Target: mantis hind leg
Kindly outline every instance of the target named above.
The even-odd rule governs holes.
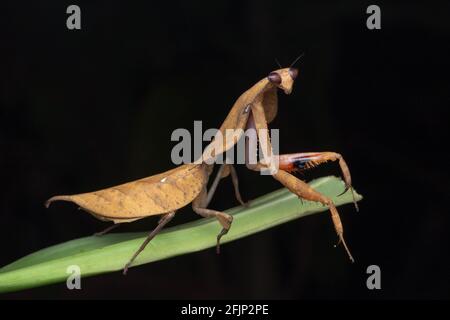
[[[133,255],[129,261],[125,266],[123,270],[123,273],[125,276],[130,266],[134,261],[139,254],[144,250],[147,245],[161,230],[174,216],[176,212],[171,212],[162,216],[154,230],[152,230],[145,240],[135,253]]]
[[[315,190],[308,185],[304,182],[298,179],[294,176],[283,170],[279,170],[278,172],[273,175],[273,177],[284,185],[288,189],[299,197],[308,200],[322,203],[328,207],[331,213],[331,217],[334,224],[335,229],[339,238],[338,244],[342,243],[351,261],[354,262],[354,260],[351,254],[349,249],[346,244],[343,234],[344,234],[343,226],[338,212],[334,204],[331,199]]]
[[[94,234],[94,236],[98,236],[98,237],[102,236],[107,233],[121,225],[120,223],[116,223],[118,224],[114,224],[101,231]]]

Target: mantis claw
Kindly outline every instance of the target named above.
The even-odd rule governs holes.
[[[339,197],[346,193],[349,189],[351,190],[353,201],[355,208],[356,212],[359,212],[359,207],[356,200],[353,189],[351,186],[352,185],[346,185],[346,186],[343,192],[337,195],[337,197]]]
[[[346,193],[351,187],[346,185],[346,186],[344,190],[344,191],[337,195],[339,197]]]
[[[356,212],[359,212],[359,207],[358,205],[355,197],[353,188],[350,187],[352,193],[353,201],[355,208]]]
[[[129,266],[129,264],[127,264],[124,268],[122,273],[123,275],[127,275],[128,270]]]
[[[339,237],[338,240],[338,242],[334,245],[335,249],[338,245],[339,247],[339,243],[340,244],[342,240],[341,241],[341,237]]]
[[[342,244],[344,247],[352,263],[356,262],[355,261],[351,253],[350,252],[349,248],[348,248],[344,239],[342,235],[339,235],[339,239],[337,244],[333,246],[336,248],[339,244]]]
[[[220,233],[219,233],[217,237],[216,252],[218,254],[220,254],[220,240],[222,236],[228,233],[228,229],[223,228]]]

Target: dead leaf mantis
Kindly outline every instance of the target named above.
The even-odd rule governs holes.
[[[223,141],[215,140],[206,148],[201,163],[186,164],[159,174],[110,188],[83,194],[54,196],[45,202],[47,207],[54,201],[60,200],[72,202],[101,220],[113,221],[114,225],[99,234],[106,233],[119,224],[133,221],[155,215],[161,215],[158,225],[149,235],[124,268],[124,274],[141,251],[172,218],[177,210],[192,202],[193,210],[203,217],[216,217],[222,226],[222,230],[217,237],[217,251],[219,251],[220,239],[231,228],[232,216],[220,211],[207,208],[221,178],[231,175],[237,199],[243,204],[239,191],[237,175],[233,166],[226,164],[221,166],[209,190],[207,190],[207,184],[214,165],[209,163],[213,158],[233,147],[241,135],[231,137],[227,133],[237,129],[256,129],[260,146],[267,157],[272,157],[272,148],[269,137],[263,137],[261,132],[267,132],[267,123],[271,122],[277,113],[277,88],[282,89],[286,94],[290,94],[299,70],[291,67],[275,70],[244,93],[238,98],[219,130],[224,136]],[[324,162],[338,160],[346,183],[346,190],[351,188],[350,172],[344,160],[339,154],[330,152],[317,152],[274,156],[280,165],[280,169],[272,175],[291,191],[301,198],[308,200],[320,202],[329,207],[337,233],[352,261],[354,261],[348,249],[343,236],[343,228],[337,211],[331,199],[310,188],[307,184],[293,176],[290,172],[306,169]],[[246,164],[249,169],[259,171],[267,167],[266,163]],[[258,142],[249,140],[247,146]]]

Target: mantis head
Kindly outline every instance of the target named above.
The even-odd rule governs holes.
[[[280,69],[274,71],[269,74],[267,78],[270,83],[284,91],[286,94],[290,94],[292,91],[293,84],[298,74],[298,69],[293,67],[305,53],[302,53],[294,60],[288,68],[282,68],[277,59],[275,59],[280,68]]]
[[[270,73],[267,78],[270,83],[284,91],[286,94],[290,94],[292,91],[292,89],[294,81],[298,74],[298,69],[290,67],[289,68],[285,68],[276,70]]]

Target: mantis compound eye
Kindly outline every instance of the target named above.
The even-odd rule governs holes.
[[[294,68],[289,68],[289,74],[293,80],[295,80],[298,74],[298,69]]]
[[[271,72],[268,76],[268,80],[272,83],[276,85],[277,85],[281,84],[282,80],[280,75],[276,72]]]

